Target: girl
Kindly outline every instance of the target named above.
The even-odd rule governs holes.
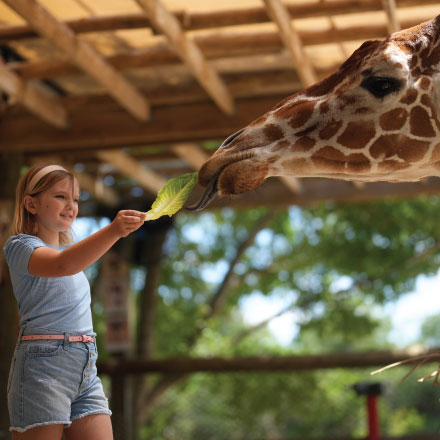
[[[109,408],[95,365],[97,354],[91,316],[89,283],[82,271],[98,259],[120,238],[126,236],[140,227],[144,222],[144,213],[131,210],[119,211],[112,223],[80,242],[72,244],[70,228],[78,213],[79,188],[77,180],[70,172],[57,165],[30,168],[22,177],[18,185],[12,235],[5,244],[4,251],[9,268],[15,296],[18,302],[20,321],[20,330],[8,381],[8,403],[13,439],[29,439],[60,440],[63,434],[67,440],[108,440],[113,438]]]

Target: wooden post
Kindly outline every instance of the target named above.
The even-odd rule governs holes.
[[[106,325],[106,344],[108,352],[112,354],[112,359],[121,362],[127,361],[127,355],[131,347],[131,332],[129,326],[130,299],[129,272],[127,264],[117,251],[111,250],[102,257],[99,286],[99,295],[103,301]],[[130,438],[131,418],[131,390],[128,384],[129,378],[123,375],[111,375],[111,398],[112,422],[115,440],[125,440]]]
[[[10,439],[9,424],[9,419],[7,405],[7,385],[11,361],[16,341],[18,325],[18,321],[17,304],[13,295],[11,282],[9,276],[9,271],[5,262],[3,252],[0,253],[0,350],[2,354],[0,361],[0,439]],[[20,173],[20,169],[22,164],[22,154],[15,152],[1,154],[0,169],[0,244],[1,250],[8,237],[14,208],[15,190]]]
[[[111,399],[112,421],[114,436],[114,440],[126,440],[131,438],[131,401],[132,403],[131,388],[129,385],[130,378],[125,375],[116,374],[111,376]],[[123,362],[124,357],[122,354],[114,357]]]

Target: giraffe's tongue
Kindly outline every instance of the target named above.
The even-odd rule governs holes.
[[[213,177],[208,184],[206,189],[202,197],[198,203],[192,206],[186,208],[186,210],[191,211],[199,211],[205,208],[214,200],[218,193],[217,184],[219,176],[219,173]]]

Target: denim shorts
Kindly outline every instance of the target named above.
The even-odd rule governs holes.
[[[23,432],[30,428],[43,425],[62,424],[67,428],[74,420],[93,414],[111,414],[101,381],[97,376],[96,361],[98,355],[95,343],[67,342],[67,337],[63,340],[51,340],[19,341],[15,350],[10,370],[7,388],[8,406],[11,426],[9,430]]]

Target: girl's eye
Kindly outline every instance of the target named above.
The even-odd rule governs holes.
[[[56,198],[60,198],[64,199],[64,196],[62,195],[57,195]]]

